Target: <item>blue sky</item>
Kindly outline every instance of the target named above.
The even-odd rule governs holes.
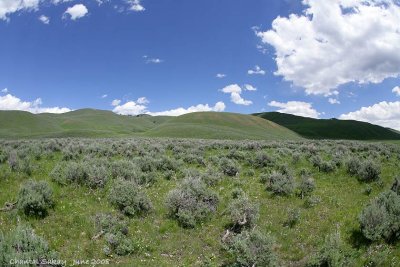
[[[112,110],[121,114],[145,113],[178,115],[189,111],[208,110],[249,113],[274,110],[307,116],[323,118],[339,117],[345,119],[358,119],[400,129],[400,90],[395,90],[399,85],[400,59],[397,55],[400,47],[400,10],[398,4],[389,0],[386,6],[347,0],[334,0],[327,4],[314,0],[307,0],[304,4],[293,0],[217,0],[192,1],[182,0],[105,1],[87,0],[78,1],[32,0],[28,1],[0,0],[0,109],[19,109],[33,112],[64,111],[56,108],[78,109],[87,107]],[[322,16],[326,10],[333,10],[328,18]],[[373,27],[367,22],[377,18]],[[259,73],[250,75],[249,70]],[[216,74],[225,74],[219,79]]]

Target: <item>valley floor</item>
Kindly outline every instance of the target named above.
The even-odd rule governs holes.
[[[0,141],[0,207],[7,202],[16,204],[11,210],[0,212],[0,263],[0,267],[11,259],[54,257],[67,261],[68,266],[75,260],[100,260],[94,263],[128,264],[132,266],[253,266],[321,266],[325,264],[340,264],[331,266],[399,266],[400,262],[400,226],[392,225],[392,235],[373,238],[366,232],[368,228],[360,218],[362,211],[383,192],[390,191],[400,168],[400,143],[371,143],[340,141],[232,141],[157,139],[85,139],[73,138],[15,141]],[[35,237],[41,237],[41,252],[29,247],[23,253],[12,245],[19,242],[24,246],[20,233],[30,233],[34,230]],[[351,169],[352,164],[359,164],[356,171]],[[37,181],[44,181],[39,187]]]

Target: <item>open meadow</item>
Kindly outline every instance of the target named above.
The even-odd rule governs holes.
[[[231,141],[172,139],[76,139],[46,139],[11,141],[0,141],[0,241],[0,266],[7,266],[13,259],[62,260],[71,265],[77,260],[88,260],[92,264],[126,264],[130,266],[398,266],[400,262],[400,147],[398,143],[374,143],[343,141]]]

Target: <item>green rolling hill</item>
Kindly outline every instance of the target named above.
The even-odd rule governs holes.
[[[0,111],[0,138],[12,138],[45,137],[72,137],[76,136],[83,137],[107,137],[130,136],[136,134],[142,133],[169,119],[168,117],[140,117],[124,116],[118,115],[110,111],[95,110],[89,109],[84,109],[62,114],[33,114],[21,111]]]
[[[315,119],[298,116],[276,112],[270,112],[266,113],[258,113],[253,115],[276,123],[293,131],[306,138],[317,139],[336,139],[359,140],[400,140],[400,134],[394,130],[364,122],[349,120],[327,119]]]
[[[196,113],[192,113],[173,118],[146,132],[146,136],[184,138],[220,139],[254,139],[275,140],[286,139],[295,140],[300,138],[297,134],[275,123],[258,118],[254,116],[230,113],[210,112],[200,112]]]
[[[260,139],[267,140],[290,139],[302,139],[297,134],[283,127],[271,122],[249,115],[226,113],[207,112],[193,113],[177,117],[127,116],[118,115],[110,111],[83,109],[62,114],[35,114],[19,111],[0,111],[0,138],[61,137],[126,137],[133,136],[156,137],[194,138],[215,139]]]

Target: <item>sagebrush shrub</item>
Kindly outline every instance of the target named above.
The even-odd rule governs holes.
[[[306,196],[310,195],[315,189],[315,182],[313,178],[311,176],[307,175],[301,175],[301,180],[299,184],[299,189],[301,198],[303,198]]]
[[[349,253],[342,240],[339,232],[334,232],[336,233],[331,234],[326,237],[323,245],[317,254],[312,256],[307,265],[308,267],[329,266],[333,267],[337,267],[352,266],[350,263],[350,257]]]
[[[232,176],[236,176],[239,172],[238,164],[236,163],[232,160],[225,158],[221,158],[220,161],[219,165],[221,170],[225,175]]]
[[[129,255],[133,253],[138,250],[138,246],[132,239],[128,237],[128,226],[126,221],[119,217],[113,216],[112,214],[108,214],[100,213],[95,216],[95,227],[97,231],[98,235],[103,234],[106,242],[105,248],[104,246],[103,251],[107,256],[111,256],[114,253],[120,256],[124,256]]]
[[[17,171],[19,166],[19,159],[16,151],[11,151],[8,156],[8,162],[9,166],[12,171]]]
[[[358,174],[360,180],[366,182],[370,182],[374,181],[379,180],[381,171],[380,166],[375,163],[371,160],[366,160],[368,161],[363,162],[359,171]]]
[[[267,189],[273,192],[274,194],[279,195],[288,195],[292,194],[295,189],[295,182],[293,176],[289,174],[283,174],[279,172],[274,171],[269,177],[269,183],[267,187]]]
[[[391,190],[397,194],[400,195],[400,177],[396,177],[392,185]]]
[[[53,207],[54,203],[53,198],[53,192],[51,188],[47,182],[43,181],[35,182],[37,181],[29,180],[22,185],[19,192],[18,197],[18,209],[22,211],[27,215],[46,216],[49,208]]]
[[[262,266],[269,267],[278,266],[278,262],[276,254],[274,250],[275,245],[275,241],[270,235],[266,235],[254,229],[249,231],[244,231],[237,235],[235,235],[224,243],[224,247],[227,251],[234,259],[234,266]]]
[[[250,228],[254,226],[259,217],[259,206],[256,204],[251,202],[247,196],[244,195],[232,200],[228,207],[227,211],[231,226],[237,231],[241,231],[244,228]]]
[[[400,239],[400,196],[390,190],[385,192],[384,192],[370,202],[363,210],[359,218],[361,229],[365,237],[371,240],[376,241],[381,239],[392,240],[392,239],[396,240]]]
[[[116,180],[113,185],[109,194],[109,199],[110,203],[121,211],[128,216],[132,216],[144,214],[149,212],[152,208],[152,203],[145,194],[141,190],[137,184],[131,181]]]
[[[177,189],[170,191],[166,200],[166,205],[169,215],[170,216],[176,219],[181,226],[192,228],[197,224],[203,221],[210,215],[216,211],[218,203],[218,196],[214,192],[207,188],[206,184],[199,179],[193,178],[186,178]]]
[[[7,233],[4,237],[0,231],[0,266],[10,266],[10,262],[19,260],[24,261],[35,261],[40,262],[44,259],[53,259],[55,260],[59,258],[58,254],[50,249],[46,240],[41,237],[36,235],[31,227],[25,224],[19,223],[16,228],[12,231]]]
[[[284,224],[287,226],[292,227],[293,227],[300,221],[301,213],[300,209],[289,209],[287,213],[287,218]]]
[[[361,163],[359,159],[354,157],[351,157],[346,163],[346,167],[347,173],[352,176],[353,176],[357,175],[361,167]]]
[[[273,167],[275,163],[275,160],[270,156],[266,153],[261,151],[262,152],[257,152],[253,160],[253,166],[256,168]]]

